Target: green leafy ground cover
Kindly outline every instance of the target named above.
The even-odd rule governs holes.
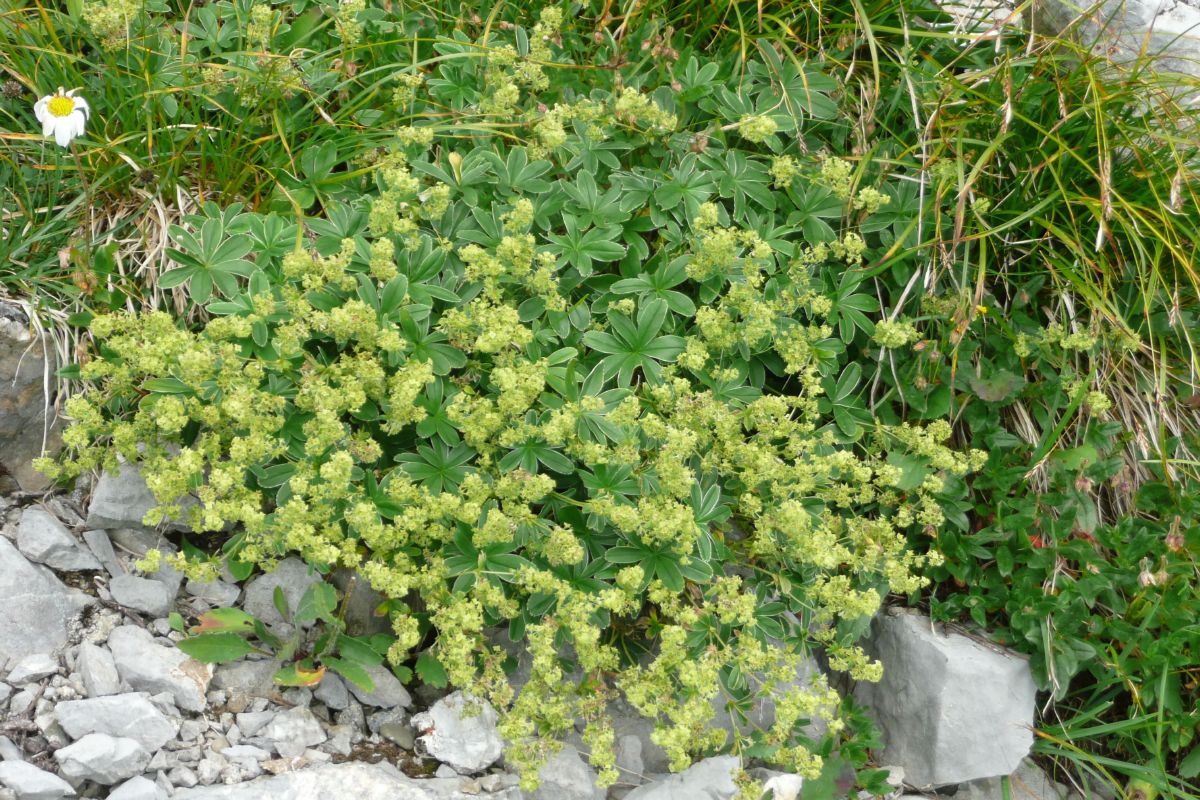
[[[430,595],[475,592],[490,618],[532,623],[513,557],[592,593],[634,564],[643,569],[613,610],[629,624],[595,623],[623,641],[663,635],[665,619],[688,629],[685,645],[788,632],[770,597],[807,620],[819,614],[819,574],[867,587],[874,579],[859,557],[803,566],[765,546],[754,522],[845,483],[839,472],[818,491],[775,479],[778,461],[872,469],[876,496],[821,501],[847,510],[815,519],[885,520],[906,531],[914,553],[935,547],[945,561],[924,573],[934,581],[908,598],[941,618],[976,622],[1030,655],[1047,696],[1036,751],[1116,785],[1195,797],[1200,748],[1196,742],[1197,546],[1194,500],[1196,221],[1193,118],[1171,98],[1178,86],[1145,70],[1114,68],[1067,44],[1020,35],[971,40],[921,2],[806,6],[755,2],[586,7],[542,29],[515,8],[422,4],[384,10],[355,4],[15,5],[0,18],[10,78],[1,105],[5,213],[31,217],[0,239],[6,289],[35,299],[86,359],[101,389],[70,443],[86,456],[93,444],[132,453],[134,442],[182,436],[226,482],[208,489],[255,512],[221,512],[240,521],[287,507],[293,476],[310,492],[342,480],[366,489],[381,522],[396,525],[390,502],[432,514],[424,497],[460,496],[484,475],[480,505],[515,503],[527,529],[506,540],[484,517],[464,524],[501,538],[485,544],[457,533],[458,521],[405,555],[418,565],[446,564]],[[688,475],[662,478],[650,451],[695,422],[671,417],[681,379],[747,436],[740,456],[677,442]],[[291,425],[281,444],[234,451],[197,405],[256,381],[260,399]],[[314,563],[334,562],[312,542],[365,540],[346,519],[363,492],[333,493],[299,521],[318,533],[314,539],[280,537],[274,520],[234,544],[269,558],[280,545],[302,550]],[[256,367],[185,375],[167,362],[149,363],[119,343],[127,323],[86,326],[98,314],[123,308],[168,310],[176,320],[149,318],[131,329],[158,342],[174,327],[179,351]],[[58,85],[80,86],[96,110],[87,135],[66,152],[42,141],[30,114],[32,100]],[[705,627],[667,596],[647,597],[652,576],[677,597],[696,591],[703,616],[722,562],[771,572],[739,587],[758,612]],[[637,496],[686,506],[711,551],[674,549],[624,528],[618,510]],[[951,422],[950,448],[989,453],[987,465],[969,476],[945,471],[945,451],[912,454],[891,432]],[[299,392],[307,380],[342,390],[350,359],[370,354],[387,375],[351,409]],[[871,737],[852,707],[839,715],[850,724],[830,741],[807,744],[828,763],[863,762]],[[504,473],[517,469],[553,480],[553,498],[495,497]],[[450,664],[467,664],[462,642],[439,636],[432,652]],[[609,530],[579,552],[555,527]],[[168,493],[190,485],[177,461],[156,471]],[[927,517],[909,525],[910,492],[924,492]],[[598,449],[617,452],[612,470],[588,469]],[[862,628],[848,613],[834,629],[848,643]],[[680,704],[676,731],[687,730],[701,704]],[[573,440],[561,438],[564,409],[579,409]],[[404,429],[388,408],[420,408]],[[745,746],[781,747],[797,730]],[[770,438],[765,420],[787,426],[788,437]],[[735,517],[751,538],[731,541]],[[430,619],[414,616],[423,645]],[[736,697],[743,685],[716,669]]]

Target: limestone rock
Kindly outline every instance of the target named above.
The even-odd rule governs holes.
[[[1009,777],[1009,789],[1011,800],[1067,800],[1076,796],[1067,786],[1054,782],[1038,765],[1026,758]],[[955,800],[1005,800],[1001,777],[994,777],[974,781],[960,785],[955,795]]]
[[[54,423],[57,361],[47,336],[37,334],[20,305],[0,300],[0,469],[10,474],[24,491],[40,491],[50,486],[50,480],[32,468],[32,460],[43,453],[43,442],[51,450],[56,448],[59,442],[57,427]]]
[[[55,708],[55,713],[62,728],[74,740],[91,733],[101,733],[113,736],[133,739],[149,751],[157,751],[179,734],[180,722],[166,716],[142,693],[127,693],[87,699],[59,702]]]
[[[111,785],[141,773],[150,761],[150,753],[137,742],[128,738],[110,736],[92,732],[73,744],[55,751],[54,756],[63,775],[70,780],[88,780],[104,785]]]
[[[286,772],[273,777],[265,777],[237,785],[204,787],[177,791],[174,796],[175,800],[296,800],[300,798],[352,798],[356,800],[437,800],[434,796],[425,791],[390,765],[382,764],[373,765],[350,762]]]
[[[581,757],[573,747],[566,746],[547,762],[539,772],[540,786],[532,796],[532,800],[605,800],[605,791],[596,786],[597,774]]]
[[[412,698],[403,685],[388,668],[382,665],[367,666],[362,666],[371,678],[374,684],[372,691],[367,692],[351,682],[346,682],[348,691],[364,705],[383,708],[408,707],[412,705]]]
[[[27,558],[55,569],[65,571],[88,570],[102,570],[101,564],[68,530],[59,520],[43,508],[29,507],[23,510],[17,534],[17,546]]]
[[[1192,0],[1037,0],[1033,6],[1033,22],[1036,30],[1052,35],[1067,34],[1116,63],[1130,63],[1147,57],[1157,70],[1200,77],[1200,2]]]
[[[104,471],[94,488],[87,512],[86,525],[90,528],[119,529],[144,527],[143,519],[150,510],[158,504],[156,499],[150,490],[137,465],[125,463],[121,465],[116,473]],[[190,526],[177,520],[169,520],[166,526],[178,530],[188,530]],[[178,503],[185,511],[197,501],[189,496]]]
[[[246,587],[243,608],[269,626],[279,626],[287,623],[276,609],[273,598],[276,587],[281,588],[290,612],[294,612],[301,598],[310,585],[319,581],[321,577],[313,572],[305,562],[294,556],[280,561],[274,571],[254,577]]]
[[[57,659],[45,653],[34,653],[20,659],[6,678],[7,682],[15,686],[19,686],[40,681],[45,678],[57,673],[59,666]]]
[[[168,796],[166,792],[154,782],[142,776],[135,776],[115,788],[108,796],[108,800],[165,800]]]
[[[109,695],[114,695],[120,692],[120,677],[111,653],[106,649],[84,641],[80,646],[76,660],[76,670],[80,676],[88,696],[93,698]]]
[[[113,577],[108,585],[114,601],[127,608],[138,611],[156,618],[165,617],[170,611],[173,598],[167,585],[160,581],[144,578],[129,574],[122,574]]]
[[[133,689],[152,693],[169,692],[180,709],[191,711],[203,711],[206,705],[206,692],[213,673],[212,665],[201,664],[175,648],[159,645],[148,631],[134,626],[121,626],[111,632],[108,643],[121,678]]]
[[[428,731],[418,738],[431,756],[462,773],[470,773],[482,771],[499,759],[503,748],[503,742],[496,727],[498,714],[486,700],[469,699],[462,691],[458,691],[440,700],[430,710],[413,716],[412,725],[417,731]],[[468,706],[473,706],[473,712],[467,712]]]
[[[0,537],[0,609],[0,663],[32,653],[56,651],[66,643],[69,626],[83,608],[93,601],[82,593],[67,587],[45,568],[32,565],[7,538]]]
[[[625,796],[625,800],[729,800],[737,795],[738,790],[733,778],[741,768],[737,756],[720,756],[702,760],[680,773],[664,777],[636,788]]]
[[[944,785],[1009,774],[1019,765],[1031,747],[1036,688],[1025,657],[959,634],[946,635],[933,629],[926,616],[892,610],[877,617],[864,647],[884,665],[884,676],[879,684],[859,684],[858,697],[871,708],[882,729],[885,745],[880,762],[903,767],[908,784],[918,787]]]
[[[296,707],[278,714],[258,732],[260,736],[272,742],[280,756],[286,758],[294,758],[302,756],[307,748],[324,742],[327,737],[319,722],[310,710],[304,707]]]

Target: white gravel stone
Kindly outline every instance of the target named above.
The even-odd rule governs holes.
[[[135,740],[92,732],[73,744],[55,751],[54,756],[63,775],[69,780],[88,780],[104,785],[111,785],[141,773],[150,762],[151,754]]]
[[[409,779],[389,764],[365,764],[352,762],[297,770],[236,785],[216,786],[177,791],[173,800],[289,800],[334,798],[352,800],[449,800],[458,794],[427,792],[420,786],[426,782]],[[496,795],[487,800],[501,800]]]
[[[107,800],[165,800],[168,796],[166,792],[154,782],[142,776],[134,776],[114,789],[108,796]]]
[[[257,712],[245,712],[237,715],[237,724],[243,735],[248,737],[257,735],[275,716],[275,712],[269,711],[261,711]]]
[[[166,584],[158,580],[144,578],[129,574],[121,574],[113,577],[110,581],[108,587],[114,601],[123,606],[157,618],[166,616],[170,610],[173,599]]]
[[[497,713],[487,701],[482,699],[469,701],[463,691],[458,691],[440,700],[430,709],[413,717],[412,726],[417,730],[429,732],[418,738],[430,755],[460,772],[467,774],[482,771],[499,759],[503,749],[503,742],[496,727]],[[465,716],[467,706],[473,706],[473,716]]]
[[[167,779],[175,786],[187,788],[195,787],[199,782],[197,775],[193,770],[185,766],[179,766],[170,770],[167,775]]]
[[[308,747],[317,745],[325,741],[327,737],[318,720],[308,708],[298,707],[277,714],[259,733],[262,738],[270,740],[281,757],[291,758],[301,756]]]
[[[58,672],[59,664],[57,659],[45,653],[34,653],[26,656],[19,660],[7,676],[7,680],[10,684],[18,686],[38,682]]]
[[[17,546],[27,558],[55,569],[65,571],[88,570],[102,570],[101,564],[68,530],[58,519],[44,509],[30,506],[23,511],[17,534]]]
[[[76,660],[76,668],[88,696],[93,698],[120,693],[120,677],[111,653],[107,649],[88,642],[82,642]]]
[[[148,631],[134,626],[121,626],[111,632],[108,643],[121,678],[134,689],[155,693],[169,692],[180,709],[191,711],[203,711],[206,705],[206,694],[213,672],[212,665],[201,664],[175,648],[159,645]]]
[[[132,738],[149,751],[157,751],[179,734],[180,723],[166,716],[142,693],[125,693],[81,700],[62,702],[55,707],[55,714],[64,731],[73,738],[80,738],[91,733],[101,733],[117,737]]]
[[[58,800],[65,797],[74,797],[76,793],[69,783],[54,774],[40,769],[24,761],[0,761],[0,784],[13,791],[18,800]]]

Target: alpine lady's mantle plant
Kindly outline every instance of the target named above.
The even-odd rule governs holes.
[[[427,647],[454,682],[508,710],[503,726],[513,760],[530,770],[580,718],[591,759],[606,783],[616,779],[606,702],[619,694],[660,725],[654,737],[680,769],[695,755],[730,746],[726,732],[709,727],[722,688],[736,713],[767,693],[775,700],[776,722],[737,745],[810,776],[822,764],[800,723],[822,715],[838,733],[837,695],[824,682],[790,685],[813,645],[824,647],[834,668],[868,680],[880,671],[852,641],[888,591],[908,592],[922,585],[914,570],[937,557],[905,550],[904,530],[943,521],[934,498],[946,474],[964,474],[981,456],[947,450],[948,424],[885,426],[852,408],[861,368],[838,369],[840,343],[824,320],[832,304],[810,284],[810,270],[825,261],[856,271],[871,241],[856,225],[888,198],[874,189],[855,190],[844,162],[811,163],[786,138],[803,115],[821,113],[817,93],[802,107],[784,107],[776,85],[754,79],[716,91],[704,80],[690,96],[625,87],[576,92],[546,66],[557,43],[560,15],[551,9],[519,46],[450,40],[437,49],[454,54],[424,81],[403,76],[396,96],[418,115],[431,104],[454,111],[456,124],[410,128],[377,164],[375,189],[306,223],[314,242],[280,218],[212,208],[176,232],[178,269],[162,275],[163,286],[187,285],[213,318],[191,331],[164,313],[98,316],[90,326],[99,354],[80,369],[92,390],[69,401],[71,458],[51,470],[64,479],[123,459],[140,462],[164,512],[189,492],[201,501],[188,512],[196,531],[238,526],[232,550],[243,561],[263,565],[294,551],[319,568],[351,567],[391,600],[395,665]],[[532,654],[532,677],[515,698],[487,629],[502,623]],[[901,322],[879,340],[887,348],[910,342]],[[803,211],[816,203],[827,210],[810,229]],[[763,159],[755,145],[794,153]],[[825,83],[814,71],[804,79],[814,93]]]

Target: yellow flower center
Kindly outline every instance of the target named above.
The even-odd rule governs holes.
[[[65,117],[70,115],[75,109],[75,104],[73,98],[60,95],[50,99],[46,107],[52,115],[56,117]]]

